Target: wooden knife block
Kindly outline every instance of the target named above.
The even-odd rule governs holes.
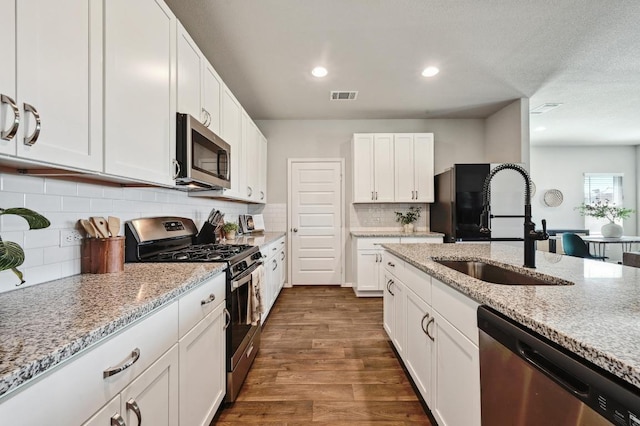
[[[84,238],[81,250],[81,272],[84,273],[98,274],[124,272],[125,246],[125,239],[123,235],[118,237],[104,238]]]

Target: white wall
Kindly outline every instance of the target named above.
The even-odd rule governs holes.
[[[51,222],[51,227],[40,230],[29,230],[26,221],[17,215],[0,215],[0,235],[3,240],[19,243],[25,251],[25,263],[19,268],[24,274],[25,286],[32,285],[80,273],[80,246],[60,247],[60,231],[64,229],[78,229],[77,220],[94,216],[119,216],[123,221],[140,217],[170,215],[192,218],[199,228],[214,207],[225,213],[227,221],[237,221],[238,215],[247,213],[247,205],[208,199],[188,197],[187,193],[175,190],[159,188],[126,188],[53,179],[0,173],[0,208],[27,207],[47,217]],[[19,281],[12,271],[1,271],[0,276],[0,292],[14,289]]]
[[[583,184],[583,176],[584,172],[593,173],[624,173],[623,184],[624,206],[637,210],[638,191],[637,186],[637,165],[639,158],[636,146],[618,146],[596,147],[591,146],[569,147],[559,147],[535,146],[531,149],[531,176],[537,188],[532,204],[533,214],[538,224],[540,219],[547,218],[548,228],[584,228],[584,218],[574,209],[584,201]],[[551,189],[559,189],[563,194],[563,203],[558,207],[553,208],[545,205],[542,200],[545,191]],[[629,235],[637,235],[637,214],[624,222],[624,234]]]
[[[493,114],[486,119],[485,136],[484,134],[485,146],[485,150],[484,155],[487,162],[494,163],[502,163],[506,162],[519,163],[523,163],[528,166],[530,161],[529,154],[529,99],[519,99]]]

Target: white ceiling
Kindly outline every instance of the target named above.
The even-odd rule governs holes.
[[[529,97],[531,109],[545,102],[561,102],[563,106],[545,114],[531,117],[531,141],[537,145],[565,145],[640,144],[640,2],[636,0],[386,0],[165,0],[253,119],[330,119],[483,118],[519,97]],[[330,90],[356,90],[360,93],[355,101],[329,101]],[[329,75],[323,79],[312,77],[309,72],[316,64],[328,67]],[[419,74],[428,65],[439,66],[441,73],[430,80]],[[545,131],[533,131],[540,126],[546,127]]]

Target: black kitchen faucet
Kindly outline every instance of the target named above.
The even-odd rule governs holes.
[[[524,267],[531,268],[535,268],[535,241],[540,240],[548,240],[549,236],[546,231],[546,220],[542,218],[542,231],[535,231],[535,223],[532,222],[531,207],[531,180],[526,170],[517,164],[505,163],[494,168],[486,178],[483,187],[483,210],[480,220],[480,232],[485,233],[490,233],[489,222],[490,216],[491,192],[490,185],[493,177],[499,172],[503,170],[513,170],[521,174],[525,182],[524,226]]]

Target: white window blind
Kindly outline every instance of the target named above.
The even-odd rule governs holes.
[[[617,173],[584,173],[584,204],[592,204],[598,201],[604,202],[607,201],[611,204],[621,207],[623,206],[623,174]],[[590,230],[590,234],[600,234],[602,225],[610,222],[606,219],[599,219],[591,217],[584,217],[585,228]],[[617,223],[622,224],[622,220],[616,220]]]

